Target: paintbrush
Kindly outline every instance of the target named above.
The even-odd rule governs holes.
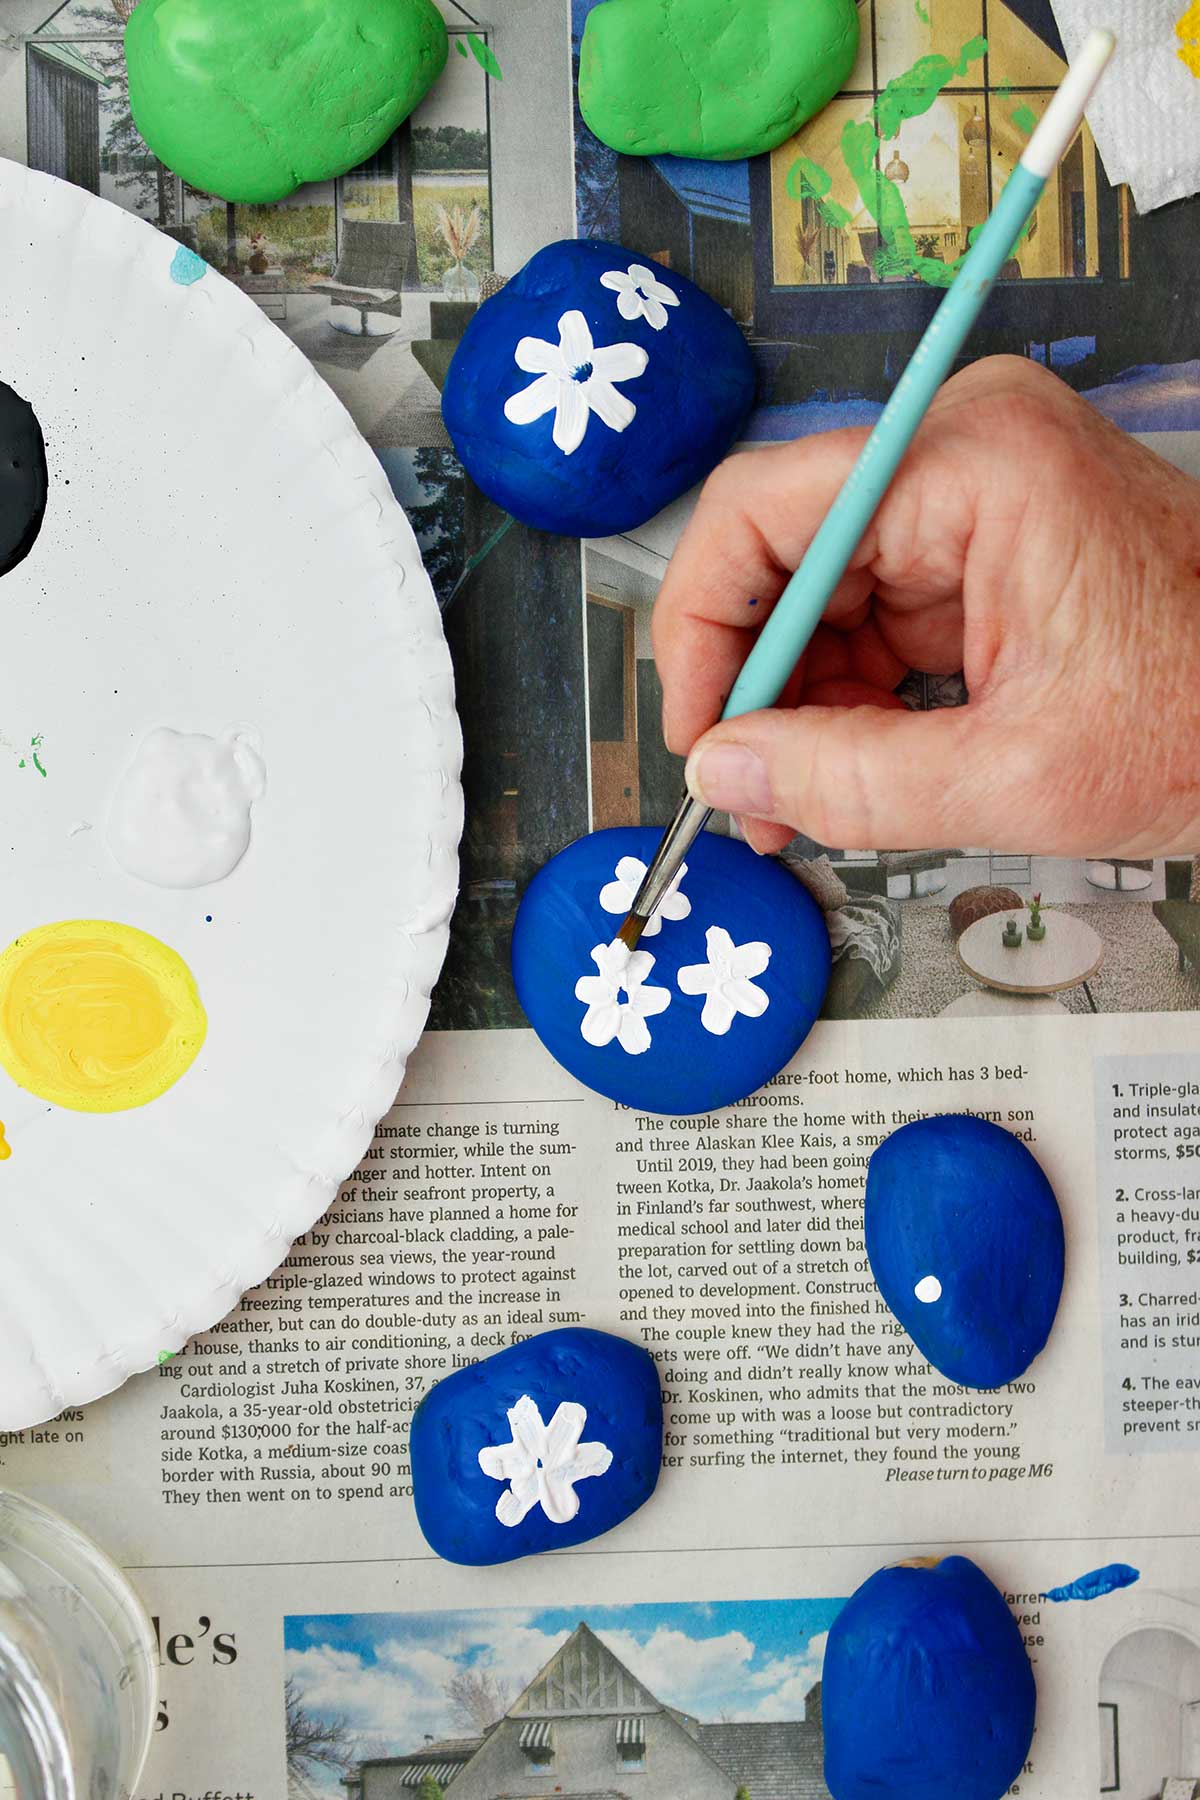
[[[1076,136],[1090,99],[1115,50],[1115,37],[1105,29],[1090,33],[1018,161],[994,209],[977,236],[839,494],[767,620],[725,704],[723,720],[774,705],[812,635],[922,421],[976,321],[1005,262],[1011,257],[1052,175]],[[712,811],[686,793],[643,879],[617,938],[632,951],[677,874],[690,846]]]

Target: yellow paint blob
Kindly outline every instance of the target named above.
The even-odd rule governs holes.
[[[1176,26],[1176,34],[1180,38],[1182,46],[1178,53],[1180,58],[1195,76],[1200,80],[1200,0],[1194,0]]]
[[[40,926],[15,939],[0,956],[0,1062],[18,1086],[55,1105],[77,1111],[112,1112],[141,1106],[159,1097],[187,1071],[203,1044],[208,1023],[192,974],[179,955],[155,937],[119,922],[90,920],[58,922]]]
[[[7,1160],[12,1155],[11,1146],[6,1142],[4,1125],[0,1121],[0,1161]]]

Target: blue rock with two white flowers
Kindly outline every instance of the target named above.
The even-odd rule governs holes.
[[[604,537],[639,526],[707,475],[731,448],[754,400],[755,368],[746,340],[730,316],[690,280],[610,243],[568,239],[544,248],[473,316],[450,365],[441,400],[444,421],[464,468],[482,492],[521,521],[548,531],[580,537]]]
[[[639,1508],[655,1490],[662,1460],[663,1410],[657,1366],[644,1348],[612,1334],[571,1326],[538,1334],[450,1375],[431,1388],[412,1418],[410,1443],[413,1498],[421,1530],[438,1556],[463,1565],[483,1566],[579,1544],[612,1529]]]

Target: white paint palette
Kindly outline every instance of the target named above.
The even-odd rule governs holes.
[[[0,948],[56,920],[114,920],[165,943],[191,972],[208,1022],[202,1046],[176,1082],[148,1103],[103,1112],[47,1103],[0,1068],[0,1116],[12,1154],[0,1162],[0,1429],[19,1429],[106,1392],[210,1325],[273,1270],[359,1160],[401,1080],[443,958],[457,883],[461,749],[448,652],[415,540],[376,459],[310,365],[245,296],[211,270],[186,284],[172,277],[177,245],[130,215],[65,184],[0,160],[0,377],[34,406],[46,438],[50,483],[45,522],[29,556],[0,579],[0,795],[6,852],[0,875]],[[127,871],[108,850],[105,820],[119,781],[152,731],[250,734],[267,770],[245,852],[227,877],[203,886],[163,887]]]

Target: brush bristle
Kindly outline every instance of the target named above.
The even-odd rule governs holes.
[[[646,918],[636,913],[630,913],[625,920],[617,935],[617,940],[623,943],[631,952],[637,949],[642,934],[648,921]]]

